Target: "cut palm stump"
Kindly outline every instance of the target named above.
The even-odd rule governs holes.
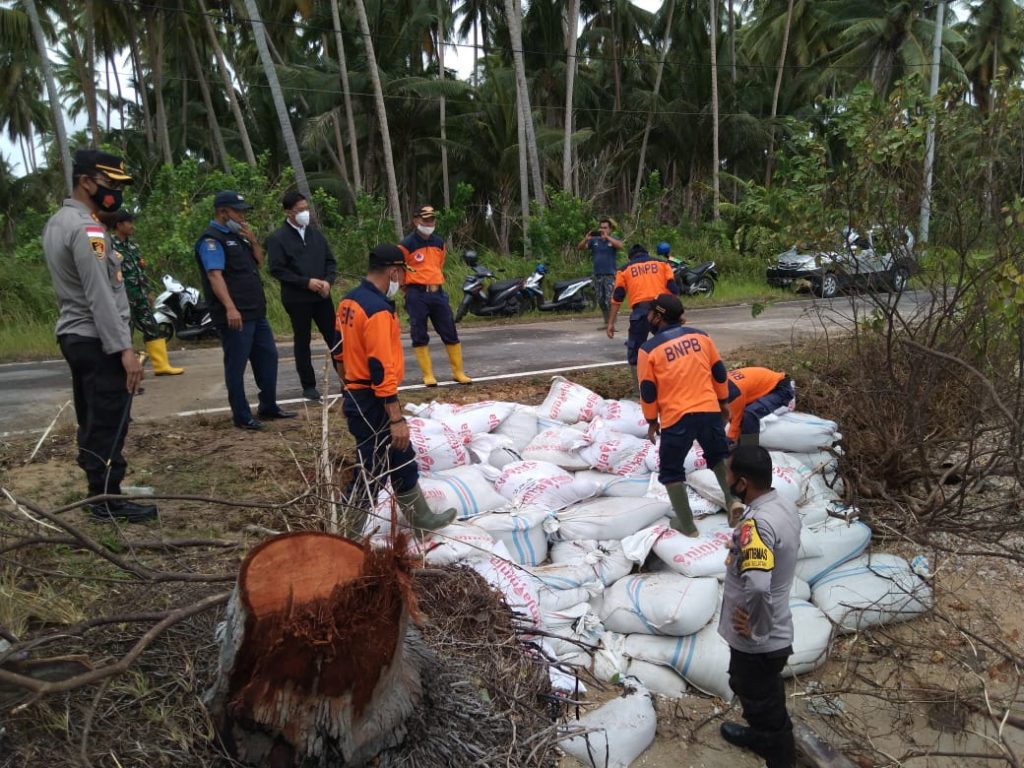
[[[422,672],[434,659],[408,618],[416,611],[408,561],[391,549],[372,550],[342,537],[316,532],[300,532],[276,537],[257,546],[242,563],[236,588],[227,608],[222,630],[217,678],[204,699],[228,751],[242,763],[280,768],[295,766],[359,766],[403,741],[407,720],[423,695]]]

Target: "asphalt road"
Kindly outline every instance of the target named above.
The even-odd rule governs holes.
[[[516,322],[460,328],[467,373],[479,381],[561,372],[625,363],[624,343],[628,320],[625,311],[620,315],[615,339],[611,340],[598,328],[599,318],[555,316],[528,323]],[[696,307],[687,313],[687,323],[710,332],[727,363],[729,353],[743,347],[780,344],[850,328],[856,312],[864,312],[864,301],[841,297],[831,300],[801,300],[776,303],[755,318],[749,305],[702,309]],[[182,376],[153,377],[147,365],[144,394],[135,400],[132,415],[135,420],[160,419],[200,412],[228,413],[220,348],[188,348],[184,342],[171,343],[171,363],[187,369]],[[71,396],[70,374],[64,360],[0,364],[0,435],[45,429]],[[303,402],[289,342],[280,343],[278,400],[285,405]],[[432,334],[431,348],[435,372],[442,386],[452,385],[448,363],[441,342]],[[404,333],[406,352],[406,376],[403,389],[420,386],[418,369]],[[911,292],[902,298],[901,311],[916,306],[921,297]],[[327,347],[314,343],[315,365],[323,364]],[[256,387],[249,373],[246,390],[255,402]],[[69,405],[60,419],[74,419]],[[337,381],[332,372],[329,384],[335,389]]]

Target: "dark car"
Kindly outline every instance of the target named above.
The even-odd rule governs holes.
[[[779,255],[776,267],[767,270],[767,279],[770,285],[789,286],[807,283],[815,295],[824,298],[832,298],[841,291],[853,288],[864,288],[902,292],[917,267],[913,257],[914,236],[905,228],[902,239],[893,247],[886,246],[887,239],[881,229],[873,228],[863,235],[847,227],[844,231],[844,245],[835,251],[807,252],[795,246]]]

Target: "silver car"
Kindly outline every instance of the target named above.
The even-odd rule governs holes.
[[[848,227],[843,230],[843,246],[834,251],[805,252],[795,246],[779,255],[776,267],[767,270],[767,279],[770,285],[789,286],[806,282],[815,295],[824,298],[832,298],[841,291],[853,288],[865,288],[899,293],[905,290],[910,277],[916,269],[913,251],[915,240],[909,229],[904,229],[902,238],[892,247],[887,247],[884,229],[871,227],[864,235]]]

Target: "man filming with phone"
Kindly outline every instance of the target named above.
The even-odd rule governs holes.
[[[604,218],[599,221],[598,229],[587,233],[577,245],[578,250],[591,250],[595,295],[603,316],[602,330],[607,326],[617,267],[616,252],[623,247],[623,241],[612,236],[612,223],[610,219]]]

